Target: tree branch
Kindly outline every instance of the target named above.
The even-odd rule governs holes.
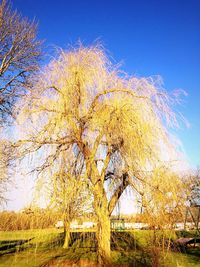
[[[117,203],[117,202],[126,188],[129,184],[128,178],[128,174],[126,173],[125,172],[122,176],[122,181],[121,183],[116,190],[112,196],[109,202],[108,207],[109,215],[111,215]]]

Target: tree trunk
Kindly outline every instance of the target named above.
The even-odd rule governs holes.
[[[97,218],[97,230],[96,234],[97,242],[97,259],[99,266],[110,266],[110,236],[111,232],[110,227],[110,218],[108,210],[108,205],[106,196],[98,194],[95,198],[94,203],[94,210],[96,214]]]
[[[104,213],[105,212],[99,212],[100,217],[99,215],[97,226],[97,259],[100,266],[109,266],[110,260],[110,236],[111,232],[110,227],[110,220],[109,215]]]
[[[70,240],[70,222],[68,221],[64,221],[64,233],[65,237],[64,241],[63,248],[69,248]]]

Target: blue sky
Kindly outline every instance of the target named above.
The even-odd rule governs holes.
[[[200,11],[200,0],[162,0],[158,1],[150,0],[142,0],[138,1],[130,0],[109,0],[105,1],[85,0],[78,0],[74,1],[64,0],[13,0],[13,6],[19,10],[24,15],[39,21],[39,37],[46,40],[45,45],[48,50],[53,44],[65,48],[70,44],[76,43],[79,39],[86,45],[93,43],[96,39],[100,39],[113,58],[118,62],[123,61],[122,68],[130,74],[141,76],[161,75],[164,81],[165,87],[169,91],[180,88],[186,90],[188,95],[184,100],[183,105],[179,109],[188,120],[191,126],[187,129],[182,126],[177,132],[178,136],[181,140],[185,151],[192,166],[195,167],[200,164],[200,91]]]

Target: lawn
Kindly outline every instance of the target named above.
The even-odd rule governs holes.
[[[5,232],[0,232],[0,267],[37,267],[41,266],[45,267],[56,266],[95,266],[96,253],[95,250],[95,235],[94,231],[82,231],[84,232],[75,231],[71,233],[71,245],[69,249],[62,249],[63,236],[62,229],[53,229],[33,230]],[[157,263],[157,266],[170,267],[200,267],[200,252],[199,247],[191,247],[181,253],[178,249],[168,250],[168,253],[160,247],[153,246],[152,239],[155,233],[150,230],[135,230],[133,231],[126,231],[112,232],[111,239],[111,243],[113,266],[126,266],[145,267],[152,266],[152,262]],[[174,240],[179,236],[193,235],[193,233],[181,232],[176,234],[165,231],[164,236],[169,237]],[[158,231],[157,230],[156,235],[159,239],[163,238],[163,233]]]

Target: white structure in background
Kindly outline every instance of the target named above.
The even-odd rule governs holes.
[[[88,222],[83,222],[82,226],[83,224],[83,228],[92,228],[97,225],[96,224],[96,223],[90,221]]]
[[[59,229],[60,228],[64,227],[64,222],[60,220],[55,224],[55,227]]]
[[[141,229],[149,227],[148,226],[148,224],[144,223],[137,223],[125,222],[124,225],[125,229]]]
[[[75,220],[74,221],[70,223],[70,228],[73,229],[86,229],[93,228],[96,224],[96,223],[89,221],[81,223],[83,224],[78,224],[78,222],[79,221]],[[56,228],[60,228],[64,227],[64,222],[61,220],[59,220],[55,225]]]
[[[116,221],[115,223],[114,221],[113,229],[116,229],[121,227],[124,229],[144,229],[148,228],[148,224],[144,223],[140,223],[124,222],[122,227],[122,222],[120,221]],[[88,229],[92,228],[96,226],[96,223],[95,223],[91,221],[86,221],[79,225],[77,220],[74,220],[74,221],[70,223],[70,228],[73,229]],[[59,220],[55,225],[56,228],[63,228],[64,226],[64,222],[61,220]]]
[[[179,222],[181,223],[176,223],[175,226],[175,230],[185,230],[183,229],[188,230],[194,230],[195,228],[195,224],[193,222],[189,222],[183,223],[185,222]]]

